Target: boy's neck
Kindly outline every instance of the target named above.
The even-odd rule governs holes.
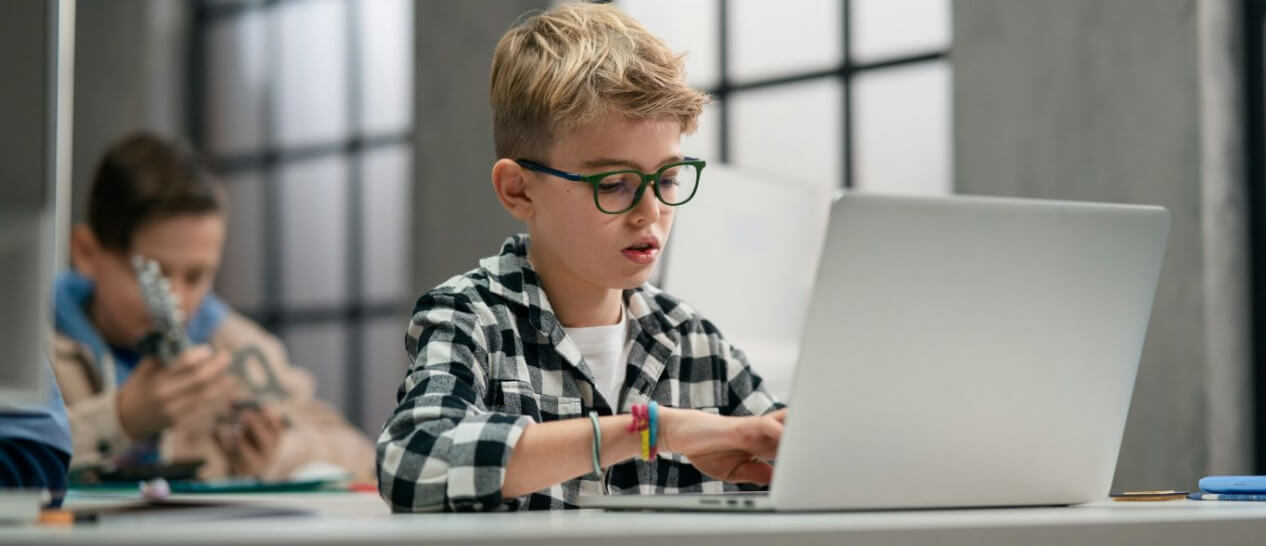
[[[107,345],[112,347],[127,348],[132,348],[136,346],[138,342],[129,339],[114,327],[112,321],[102,313],[101,305],[97,301],[95,297],[88,299],[87,306],[87,313],[90,321]]]
[[[613,325],[619,323],[623,310],[622,291],[592,284],[568,274],[564,267],[551,264],[548,260],[539,260],[529,248],[528,259],[540,280],[554,313],[565,328],[576,328]]]

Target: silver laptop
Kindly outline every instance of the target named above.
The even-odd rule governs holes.
[[[767,510],[788,511],[1078,504],[1105,498],[1111,484],[1168,233],[1169,213],[1158,207],[972,197],[926,198],[847,194],[833,206],[791,392],[789,412],[769,494],[581,497],[580,506],[623,509]]]

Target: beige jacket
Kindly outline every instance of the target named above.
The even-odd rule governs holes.
[[[276,458],[263,474],[263,479],[282,479],[309,463],[325,462],[339,466],[349,471],[359,480],[373,481],[375,453],[369,440],[340,416],[337,410],[314,398],[315,380],[308,372],[290,365],[283,346],[277,339],[243,316],[229,312],[209,343],[216,349],[234,351],[254,344],[289,396],[279,406],[290,424],[283,434]],[[100,463],[127,452],[135,443],[122,429],[116,407],[117,390],[113,358],[107,355],[104,362],[95,362],[92,349],[58,333],[55,338],[53,352],[54,368],[68,411],[74,450],[71,467]],[[214,418],[180,420],[161,434],[158,445],[160,457],[165,461],[204,459],[198,476],[205,479],[231,476],[228,456],[214,439]]]

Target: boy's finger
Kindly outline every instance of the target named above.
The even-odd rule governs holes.
[[[233,393],[237,386],[234,379],[228,376],[222,376],[209,386],[200,388],[196,386],[190,387],[183,391],[170,392],[172,412],[174,416],[199,416],[219,413],[223,411],[230,405]]]
[[[228,428],[223,426],[216,429],[213,434],[215,440],[220,449],[228,453],[235,451],[235,443],[232,438],[232,434]]]
[[[767,485],[772,479],[773,467],[767,463],[759,461],[750,461],[739,464],[730,475],[730,481],[745,483],[751,483],[761,485]]]
[[[279,412],[272,408],[266,408],[263,413],[266,422],[271,432],[276,436],[280,436],[284,431],[284,420]]]
[[[208,345],[197,345],[181,353],[177,358],[173,368],[180,369],[184,369],[196,367],[203,361],[209,358],[214,354],[214,350]]]
[[[204,388],[205,384],[215,380],[224,374],[228,362],[219,358],[206,361],[204,365],[180,371],[179,375],[170,378],[162,388],[161,394],[168,396],[182,396],[196,393]]]
[[[765,419],[759,419],[750,422],[753,428],[744,436],[748,444],[740,447],[758,457],[764,459],[771,460],[776,458],[783,427],[779,421]]]
[[[253,431],[255,446],[264,454],[268,454],[272,453],[274,447],[279,443],[282,430],[276,414],[269,410],[263,410],[256,414]]]
[[[261,451],[249,441],[244,441],[238,442],[238,454],[244,467],[249,470],[251,474],[257,474],[264,468],[265,464],[264,457]]]
[[[133,373],[134,377],[147,376],[161,370],[162,366],[158,359],[152,356],[148,356],[141,359]]]
[[[207,403],[219,405],[226,405],[231,403],[238,386],[236,379],[232,376],[224,375],[216,379],[209,385],[205,386],[197,395],[197,397]]]
[[[258,411],[253,410],[242,413],[242,421],[244,426],[246,442],[258,450],[262,449],[267,434],[266,425],[263,418]]]

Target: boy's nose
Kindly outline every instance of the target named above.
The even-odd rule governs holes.
[[[179,303],[181,310],[185,315],[186,319],[192,314],[197,303],[197,296],[192,286],[182,281],[172,279],[170,282],[171,289],[174,296]]]
[[[632,221],[636,224],[652,223],[658,219],[661,213],[660,208],[660,204],[651,187],[647,187],[644,191],[637,205],[627,213]]]

